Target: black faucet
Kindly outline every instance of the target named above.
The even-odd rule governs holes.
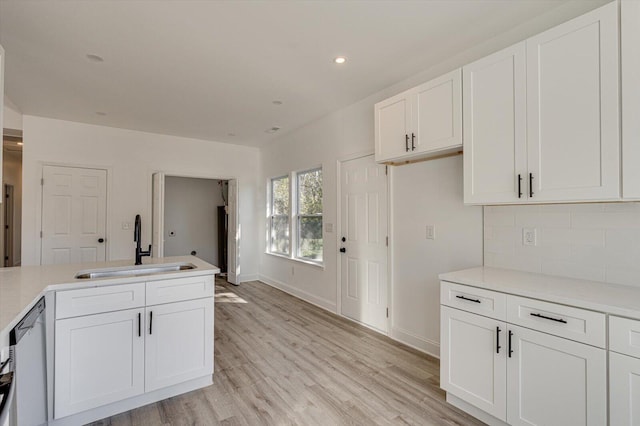
[[[138,213],[135,218],[134,235],[134,240],[136,243],[135,261],[135,265],[142,265],[142,256],[151,256],[151,245],[149,245],[148,251],[142,251],[141,246],[141,217]]]

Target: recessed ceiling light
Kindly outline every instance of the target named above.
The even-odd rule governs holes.
[[[347,60],[347,58],[343,56],[339,56],[335,58],[334,61],[337,64],[344,64]]]
[[[104,62],[104,58],[103,58],[100,56],[93,54],[87,54],[86,57],[89,61],[93,62],[98,63]]]
[[[275,105],[282,105],[283,103],[283,102],[279,100],[275,100],[271,102]]]
[[[97,110],[96,115],[101,116],[106,116],[107,114],[106,112],[98,111]]]
[[[278,131],[279,129],[280,131],[280,127],[276,126],[272,127],[271,128],[266,130],[265,132],[268,133],[274,133]]]

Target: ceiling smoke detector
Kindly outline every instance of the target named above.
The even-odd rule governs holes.
[[[266,130],[265,132],[268,133],[274,133],[280,130],[281,128],[277,126],[273,126],[275,127],[271,127],[271,128]]]

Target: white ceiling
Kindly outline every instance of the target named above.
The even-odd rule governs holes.
[[[25,114],[255,146],[378,91],[438,63],[451,56],[561,5],[565,0],[281,1],[200,1],[0,0],[0,42],[6,50],[6,94]],[[348,62],[340,67],[331,61],[338,55],[348,56]],[[89,61],[86,54],[97,54],[105,59],[101,64]],[[584,0],[586,10],[604,1]],[[264,133],[274,125],[283,129],[275,134]],[[273,105],[274,100],[283,101],[282,106]]]

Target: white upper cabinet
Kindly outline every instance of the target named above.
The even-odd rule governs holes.
[[[449,73],[379,103],[375,104],[375,131],[376,161],[388,163],[423,158],[455,151],[462,147],[462,109],[461,70],[457,69]]]
[[[622,186],[623,198],[640,199],[640,144],[640,120],[638,120],[640,109],[640,2],[633,0],[621,0],[621,75],[622,91],[621,95],[622,105],[622,177],[623,181]]]
[[[618,199],[620,195],[619,72],[617,3],[614,2],[527,40],[526,44],[527,52],[528,172],[532,174],[532,201],[599,200]]]
[[[526,93],[525,44],[521,43],[479,60],[465,67],[463,72],[464,98],[464,193],[465,203],[502,202],[517,202],[520,197],[524,197],[525,186],[524,181],[520,181],[520,193],[518,189],[518,175],[523,180],[526,167],[525,161],[526,133],[526,112],[525,97]]]
[[[465,202],[476,204],[618,200],[620,196],[620,173],[618,16],[617,3],[613,2],[533,37],[524,42],[464,67]]]

